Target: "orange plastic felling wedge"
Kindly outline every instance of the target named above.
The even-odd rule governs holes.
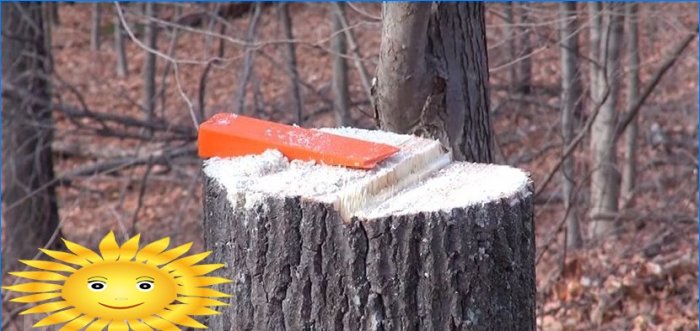
[[[319,163],[365,169],[371,169],[379,162],[398,152],[399,148],[393,146],[351,138],[314,130],[267,121],[229,113],[218,113],[199,126],[198,143],[199,156],[203,158],[214,157],[231,157],[255,154],[259,154],[269,149],[276,149],[291,160],[315,161]]]

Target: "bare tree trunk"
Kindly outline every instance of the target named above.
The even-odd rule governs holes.
[[[47,5],[49,9],[48,18],[51,23],[52,24],[57,26],[60,25],[60,20],[59,7],[60,3],[58,2],[51,2]]]
[[[152,52],[147,51],[145,58],[144,71],[143,69],[144,79],[144,96],[143,109],[145,113],[146,121],[150,123],[154,122],[156,103],[156,55]],[[155,22],[149,21],[145,27],[145,42],[148,47],[155,50],[157,46],[158,28]],[[145,5],[145,17],[157,17],[158,9],[158,4],[153,2],[147,2]],[[152,134],[151,130],[148,134]]]
[[[591,183],[591,211],[590,235],[595,238],[612,233],[615,229],[614,214],[618,211],[619,188],[620,177],[616,165],[616,148],[615,139],[617,115],[615,109],[617,105],[620,84],[618,78],[620,74],[620,53],[624,29],[624,17],[622,13],[623,6],[618,3],[610,3],[606,7],[608,13],[604,16],[604,26],[599,54],[604,56],[605,68],[598,77],[609,91],[592,125],[591,132],[591,151],[593,157]],[[599,100],[605,96],[598,94],[593,100]],[[602,93],[603,90],[598,89],[597,93]]]
[[[290,84],[292,99],[293,110],[296,115],[296,122],[301,124],[303,119],[303,105],[300,88],[295,49],[295,44],[291,42],[285,44],[287,62],[286,60],[287,69],[290,80]],[[278,3],[279,9],[279,15],[284,37],[286,40],[294,40],[292,21],[289,14],[288,3],[284,2]]]
[[[640,61],[638,45],[638,35],[637,10],[638,4],[629,2],[626,6],[626,17],[627,53],[629,57],[629,69],[627,79],[627,113],[631,112],[634,105],[639,100],[639,65]],[[621,193],[625,205],[633,202],[636,177],[637,170],[636,163],[637,146],[636,141],[638,132],[637,117],[630,123],[625,132],[625,145],[623,169]]]
[[[36,2],[24,2],[16,3],[2,2],[2,73],[3,87],[2,110],[2,170],[3,190],[2,194],[4,231],[3,236],[2,268],[6,272],[17,268],[17,259],[31,259],[37,252],[37,248],[45,246],[58,228],[59,220],[56,199],[51,144],[53,137],[53,120],[51,110],[51,87],[47,76],[51,73],[49,12],[42,13],[44,5]]]
[[[345,33],[342,32],[343,26],[341,19],[344,14],[344,4],[342,2],[335,4],[330,4],[332,9],[331,12],[332,30],[333,38],[331,44],[332,49],[336,54],[333,58],[333,76],[332,85],[334,106],[336,114],[336,126],[342,126],[350,125],[351,119],[349,109],[349,101],[347,69],[347,64],[346,60],[342,55],[347,55],[347,43]]]
[[[581,107],[582,91],[580,80],[581,76],[578,63],[578,43],[576,2],[561,2],[560,7],[561,16],[560,37],[561,46],[560,48],[562,80],[562,94],[561,98],[562,116],[562,127],[563,147],[570,146],[574,136],[575,120],[574,113],[581,113],[577,109]],[[567,247],[576,249],[582,246],[582,238],[574,200],[575,174],[574,159],[573,155],[567,155],[562,164],[562,190],[566,215],[566,239]]]
[[[523,59],[517,63],[518,77],[519,78],[516,91],[521,94],[527,95],[531,92],[532,80],[532,57],[529,55],[533,53],[532,42],[530,38],[532,34],[528,30],[532,28],[528,25],[532,24],[532,20],[530,17],[529,8],[529,4],[525,3],[519,3],[518,5],[521,9],[521,28],[519,42],[520,40],[520,55]]]
[[[234,100],[235,105],[234,109],[240,114],[243,114],[245,109],[246,93],[248,83],[252,74],[255,51],[246,46],[243,67],[241,75],[239,87]],[[251,16],[246,37],[246,41],[250,43],[254,41],[256,35],[257,27],[262,7],[260,3],[255,3],[253,13]]]
[[[116,71],[118,77],[126,77],[128,73],[128,64],[127,60],[122,28],[122,25],[118,14],[115,14],[114,21],[114,27],[115,49],[117,57],[117,62]],[[115,6],[115,10],[119,10],[119,8]]]
[[[100,50],[101,24],[101,8],[100,3],[92,3],[92,15],[90,40],[91,50],[96,51]]]
[[[590,66],[590,93],[593,105],[598,102],[603,89],[602,86],[603,82],[600,77],[604,63],[603,63],[600,55],[602,26],[602,2],[589,2],[587,5],[591,22],[589,33],[589,45],[590,59],[593,61]]]
[[[452,152],[456,160],[466,160],[478,162],[492,162],[491,126],[489,116],[488,67],[483,4],[469,2],[432,4],[428,3],[392,3],[383,4],[383,23],[377,79],[374,91],[376,114],[381,128],[400,133],[413,133],[440,140],[442,144]],[[432,11],[431,6],[438,6]]]
[[[518,57],[517,48],[517,42],[514,16],[513,9],[515,5],[511,0],[503,4],[504,7],[505,17],[504,38],[508,38],[507,49],[508,58],[506,62],[514,61]],[[507,82],[509,90],[512,93],[517,90],[518,78],[518,67],[512,64],[508,70]]]

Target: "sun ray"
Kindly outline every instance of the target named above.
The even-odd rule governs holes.
[[[229,304],[216,300],[207,298],[197,297],[179,297],[178,296],[177,301],[184,303],[201,306],[226,306]]]
[[[138,320],[129,320],[128,323],[129,327],[135,331],[146,331],[153,330],[151,327],[144,323]]]
[[[120,248],[119,261],[128,261],[135,257],[138,250],[139,242],[140,238],[140,234],[136,234],[136,235],[123,244]]]
[[[52,272],[42,271],[27,271],[25,272],[9,272],[9,274],[19,277],[33,280],[54,281],[63,281],[68,278],[64,275]]]
[[[73,305],[65,301],[56,301],[42,304],[23,311],[19,314],[22,315],[38,313],[48,313],[64,309]]]
[[[143,323],[144,322],[153,328],[158,330],[169,331],[182,331],[177,326],[170,322],[156,316],[148,316],[144,318],[143,319]]]
[[[186,253],[192,247],[192,242],[190,242],[174,248],[161,253],[148,260],[147,263],[151,265],[158,266],[168,263],[173,260]]]
[[[114,321],[114,320],[109,324],[108,331],[129,331],[129,327],[127,323],[124,321]]]
[[[75,308],[60,311],[52,314],[46,317],[32,326],[36,327],[41,327],[53,325],[67,322],[74,319],[83,314]]]
[[[63,285],[50,283],[30,282],[32,283],[26,283],[10,286],[3,286],[2,288],[10,291],[23,292],[31,292],[36,293],[57,291],[61,290],[62,286]]]
[[[222,277],[182,277],[178,279],[178,284],[185,286],[202,287],[220,284],[229,283],[232,281]]]
[[[109,323],[109,321],[107,320],[102,319],[98,318],[89,325],[84,331],[102,331]]]
[[[92,321],[95,319],[86,315],[84,315],[72,320],[61,328],[60,327],[59,331],[74,331],[82,329]]]
[[[160,317],[173,323],[189,327],[198,328],[205,328],[207,327],[194,319],[188,316],[186,311],[181,307],[177,307],[176,309],[169,310],[165,310],[157,315],[161,316]]]
[[[202,265],[196,265],[184,270],[176,270],[172,273],[177,276],[202,276],[219,269],[225,266],[224,264],[206,264]]]
[[[167,307],[170,311],[176,311],[183,314],[194,315],[216,315],[221,314],[221,312],[205,307],[193,305],[181,304],[174,304]]]
[[[74,268],[60,263],[48,261],[40,260],[18,260],[22,263],[31,267],[50,271],[67,272],[72,272],[70,273],[77,271]]]
[[[169,237],[166,237],[151,243],[145,246],[137,252],[135,260],[141,262],[149,260],[155,256],[156,256],[162,252],[168,247],[170,239]]]
[[[207,251],[205,252],[196,254],[181,258],[173,261],[162,267],[162,269],[167,271],[178,270],[182,270],[195,264],[199,262],[207,257],[211,254],[211,251]]]
[[[230,295],[214,290],[207,288],[178,288],[178,294],[188,296],[211,297],[230,297]]]
[[[102,257],[104,261],[116,261],[119,256],[119,246],[116,241],[116,239],[113,232],[111,230],[101,241],[98,246]]]
[[[11,300],[10,299],[11,302],[24,303],[34,303],[43,301],[62,296],[60,292],[51,292],[49,293],[41,293],[18,297]]]
[[[92,263],[96,263],[102,261],[102,258],[94,251],[83,246],[65,239],[62,239],[67,248],[72,252],[77,255],[83,257]]]
[[[81,257],[71,253],[57,251],[45,249],[40,248],[39,250],[45,254],[59,261],[75,265],[82,266],[86,265],[91,264],[91,262]]]

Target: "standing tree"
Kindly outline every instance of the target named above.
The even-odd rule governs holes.
[[[576,12],[576,2],[564,2],[560,4],[561,17],[562,15],[560,30],[561,77],[562,83],[561,108],[562,133],[564,150],[573,141],[574,127],[574,114],[580,112],[582,93],[578,60],[578,40]],[[575,177],[574,159],[572,155],[567,155],[562,164],[562,188],[566,217],[566,242],[568,248],[580,248],[582,244],[582,238],[579,223],[576,215],[575,204],[572,200],[574,195]]]
[[[128,65],[126,53],[126,47],[123,34],[123,29],[119,14],[120,13],[115,13],[114,22],[114,34],[115,50],[117,54],[117,62],[116,71],[118,77],[126,77],[128,73]],[[115,7],[115,10],[121,10],[119,7]]]
[[[620,177],[616,167],[616,150],[615,139],[617,119],[616,109],[620,85],[618,77],[620,73],[620,53],[624,30],[622,10],[623,5],[616,3],[610,3],[605,6],[607,10],[603,17],[603,23],[598,46],[592,43],[591,47],[599,46],[597,60],[602,66],[596,73],[596,88],[592,89],[595,102],[603,102],[591,128],[591,150],[593,158],[591,182],[591,221],[589,234],[593,237],[599,237],[611,233],[615,227],[613,220],[618,209],[619,185]]]
[[[345,126],[350,124],[349,101],[348,80],[347,63],[345,57],[347,50],[347,42],[345,34],[343,30],[342,18],[344,17],[344,4],[341,2],[331,4],[331,11],[332,32],[333,36],[331,45],[333,50],[336,54],[333,55],[333,75],[332,82],[333,98],[336,117],[336,126]]]
[[[58,213],[56,201],[51,145],[53,133],[50,84],[48,76],[51,72],[50,37],[50,23],[46,20],[48,7],[44,4],[32,2],[11,3],[2,2],[2,96],[2,152],[3,206],[4,236],[2,258],[4,271],[10,271],[15,268],[17,259],[33,258],[37,248],[47,245],[58,226]]]
[[[144,94],[143,109],[145,113],[145,118],[148,123],[153,123],[155,115],[156,97],[156,54],[151,51],[147,51],[146,54],[143,72],[144,86]],[[145,26],[145,34],[146,44],[150,49],[155,50],[157,49],[158,28],[153,20],[151,19],[157,17],[158,5],[153,2],[147,2],[145,5],[145,16],[148,21]],[[152,135],[152,130],[148,132]]]
[[[91,50],[96,51],[100,50],[101,41],[100,43],[101,31],[101,8],[100,3],[97,2],[92,4],[92,12],[91,27],[90,40]]]
[[[380,127],[386,130],[402,133],[413,133],[439,140],[453,155],[455,159],[479,162],[492,162],[492,141],[489,115],[488,68],[484,15],[484,4],[465,2],[461,3],[384,3],[382,37],[376,84],[374,91],[376,114]]]
[[[638,47],[638,34],[636,13],[638,4],[629,2],[626,6],[627,44],[626,52],[629,57],[629,69],[627,77],[627,109],[626,113],[630,113],[635,104],[639,98],[639,67],[640,59]],[[637,147],[636,143],[638,128],[636,117],[630,123],[625,132],[625,145],[623,169],[621,189],[621,195],[626,203],[633,201],[634,192],[637,169],[636,168],[636,161]]]

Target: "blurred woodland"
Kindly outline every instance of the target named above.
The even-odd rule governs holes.
[[[139,232],[145,242],[168,236],[177,243],[193,241],[197,250],[202,249],[202,165],[196,154],[197,124],[218,112],[231,112],[308,127],[350,126],[377,129],[372,92],[381,46],[382,10],[380,3],[42,3],[2,3],[2,251],[3,285],[14,282],[5,272],[19,268],[16,259],[38,257],[36,247],[56,247],[61,236],[92,248],[111,229],[121,240]],[[537,324],[541,330],[690,330],[698,328],[697,252],[698,86],[698,3],[503,3],[485,3],[490,104],[494,162],[528,170],[535,184],[535,215],[537,242]],[[23,330],[22,306],[9,303],[3,295],[3,328]]]

